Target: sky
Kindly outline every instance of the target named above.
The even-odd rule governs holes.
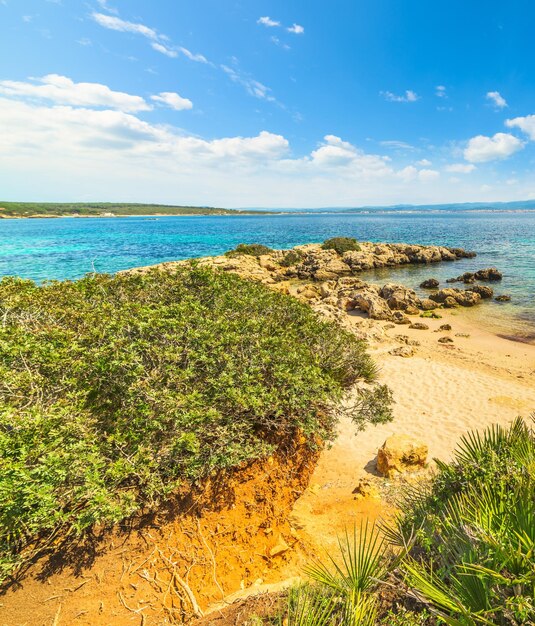
[[[0,199],[7,201],[122,201],[234,207],[323,207],[535,199],[535,56],[532,45],[535,4],[532,0],[359,0],[122,0],[0,0]]]

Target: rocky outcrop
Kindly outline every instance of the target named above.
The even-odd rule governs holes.
[[[428,448],[426,444],[419,440],[404,434],[396,434],[388,438],[378,452],[376,464],[378,471],[384,476],[390,478],[394,477],[402,473],[420,470],[426,467],[428,452]]]
[[[474,285],[466,290],[471,292],[478,293],[482,299],[489,299],[493,297],[494,292],[492,288],[488,286],[484,285]]]
[[[476,281],[489,281],[493,282],[502,281],[503,275],[496,267],[492,267],[479,270],[475,272],[467,272],[455,278],[448,279],[447,283],[462,282],[466,284],[474,283]]]
[[[457,288],[446,288],[430,295],[429,298],[434,301],[442,304],[447,308],[452,308],[458,305],[469,307],[478,304],[481,300],[481,295],[473,291],[456,289]]]
[[[421,288],[428,289],[434,289],[438,288],[439,284],[440,284],[438,280],[434,278],[429,278],[431,279],[424,280],[420,285]]]
[[[510,302],[511,300],[511,296],[506,294],[501,294],[503,295],[499,295],[494,299],[498,302]]]

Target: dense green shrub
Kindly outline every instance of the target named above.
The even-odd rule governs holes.
[[[323,243],[322,248],[328,250],[332,249],[341,255],[348,251],[357,251],[362,250],[356,239],[348,237],[335,237],[327,240]]]
[[[398,544],[409,547],[409,553],[402,566],[406,582],[416,596],[427,602],[446,623],[455,626],[499,625],[516,626],[535,623],[535,433],[519,418],[508,430],[495,425],[482,434],[472,433],[463,437],[451,464],[439,463],[439,472],[429,486],[417,488],[407,494],[397,526],[390,534]]]
[[[144,274],[94,275],[75,282],[53,282],[40,287],[30,281],[8,278],[0,281],[0,533],[0,566],[8,570],[35,536],[49,537],[60,530],[81,531],[98,522],[115,522],[161,500],[184,481],[195,481],[214,471],[232,467],[271,452],[273,444],[299,428],[312,442],[316,435],[330,439],[336,419],[335,404],[357,379],[372,380],[376,371],[362,343],[335,324],[320,319],[307,305],[231,274],[219,273],[193,266],[170,272],[151,270]],[[367,400],[353,412],[357,423],[370,418]]]
[[[271,254],[274,250],[262,244],[239,244],[235,249],[227,252],[226,255],[231,257],[235,256],[246,255],[258,257],[264,255]]]
[[[304,255],[301,251],[297,250],[289,250],[284,256],[280,263],[281,266],[286,267],[290,267],[296,265],[302,261],[304,257]]]

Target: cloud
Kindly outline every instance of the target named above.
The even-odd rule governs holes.
[[[334,135],[326,135],[324,138],[324,143],[317,149],[311,153],[311,162],[315,165],[324,168],[338,168],[342,167],[354,172],[366,173],[369,175],[381,175],[389,171],[388,162],[391,160],[387,157],[368,154],[346,141]]]
[[[108,0],[97,0],[97,2],[100,6],[103,9],[109,12],[110,13],[117,14],[118,12],[117,8],[112,7],[108,4]]]
[[[486,162],[496,160],[502,160],[507,158],[524,147],[524,143],[516,137],[507,133],[497,133],[492,137],[480,135],[470,139],[464,152],[464,158],[468,161],[473,163]]]
[[[505,99],[501,95],[498,91],[493,91],[487,93],[485,97],[492,102],[494,106],[498,109],[506,108],[508,105]]]
[[[227,74],[232,81],[243,86],[248,94],[256,98],[266,100],[272,102],[276,102],[276,99],[270,94],[271,90],[270,88],[236,70],[225,65],[221,65],[221,69]]]
[[[151,100],[157,102],[177,111],[185,110],[189,110],[193,108],[193,103],[189,99],[181,97],[179,94],[172,92],[163,92],[159,94],[151,96]]]
[[[405,182],[412,182],[417,180],[425,183],[430,182],[436,180],[440,177],[440,173],[438,171],[430,169],[424,169],[418,170],[415,166],[409,165],[402,169],[395,174]]]
[[[103,27],[114,31],[125,32],[141,35],[149,39],[157,41],[162,38],[155,29],[149,27],[141,23],[136,23],[123,20],[118,17],[95,12],[91,16],[93,20]]]
[[[278,27],[282,24],[278,21],[274,20],[267,16],[263,16],[265,17],[260,17],[257,21],[257,23],[263,25],[267,27]]]
[[[58,104],[66,104],[78,106],[99,107],[106,107],[127,112],[149,111],[152,107],[142,97],[112,90],[105,85],[97,83],[76,83],[67,77],[55,74],[50,74],[40,78],[34,79],[30,82],[11,81],[7,80],[0,81],[0,93],[8,96],[48,100]]]
[[[476,169],[476,165],[470,164],[457,163],[455,164],[451,164],[445,167],[445,171],[452,173],[459,173],[466,174],[470,173]]]
[[[404,95],[397,95],[389,91],[381,92],[380,93],[387,101],[396,102],[415,102],[421,98],[412,90],[406,90]]]
[[[518,128],[528,135],[531,140],[535,141],[535,115],[528,115],[528,116],[513,118],[515,119],[508,119],[505,123],[507,127],[512,128]]]
[[[178,52],[175,50],[171,49],[160,43],[156,42],[152,42],[151,47],[158,52],[167,56],[171,58],[175,58],[178,56]]]
[[[287,28],[286,30],[291,33],[299,35],[304,34],[305,30],[304,27],[298,24],[294,23],[292,26]]]
[[[412,151],[417,149],[415,147],[405,142],[397,140],[387,140],[379,142],[381,146],[401,150],[407,150]]]
[[[432,165],[432,162],[429,160],[424,158],[418,161],[417,164],[418,165],[425,167],[428,167]]]
[[[438,85],[435,89],[435,95],[440,98],[447,98],[446,87],[442,85]]]
[[[141,23],[129,22],[115,16],[94,12],[90,17],[102,27],[119,32],[126,32],[142,36],[150,40],[151,46],[154,50],[171,58],[176,58],[180,53],[192,61],[199,62],[206,64],[210,62],[201,54],[196,54],[184,47],[180,47],[176,48],[168,43],[168,37],[149,27]]]

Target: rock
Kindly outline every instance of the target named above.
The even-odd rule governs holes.
[[[511,297],[510,295],[502,294],[503,295],[499,295],[494,299],[498,302],[509,302],[511,301]]]
[[[417,307],[412,305],[408,305],[406,309],[405,308],[405,313],[408,315],[419,315],[420,311]]]
[[[409,327],[411,329],[424,330],[428,330],[429,328],[429,326],[427,324],[419,322],[415,322],[417,323],[411,323]]]
[[[438,342],[443,344],[454,343],[453,339],[451,337],[445,336],[438,339]]]
[[[465,338],[469,338],[470,336],[470,334],[466,333],[456,333],[455,336],[458,337]]]
[[[444,324],[439,327],[439,331],[450,331],[452,330],[452,326],[449,324]]]
[[[389,354],[393,356],[399,356],[405,358],[409,358],[415,355],[415,349],[409,346],[405,345],[403,346],[399,346],[391,350]]]
[[[419,470],[426,466],[428,451],[427,445],[421,441],[407,435],[402,434],[400,435],[393,435],[386,440],[378,452],[377,459],[377,470],[383,475],[390,478],[404,472]]]
[[[389,324],[385,324],[383,328],[385,329],[383,330],[388,330],[392,329],[396,327],[396,325],[391,323],[387,323]]]
[[[428,298],[423,298],[425,299],[422,299],[420,304],[420,308],[425,311],[430,311],[436,309],[438,306],[438,304],[432,300]]]
[[[374,291],[368,289],[363,291],[353,293],[354,306],[359,309],[368,313],[369,317],[373,319],[384,320],[392,320],[392,313],[386,301]]]
[[[431,279],[424,280],[420,285],[421,288],[429,289],[433,289],[437,288],[440,284],[438,280],[434,278],[429,278]]]
[[[493,297],[494,292],[492,288],[488,286],[482,285],[475,285],[465,290],[480,294],[482,299],[488,299]]]
[[[475,272],[474,276],[476,280],[489,281],[502,281],[503,275],[495,266],[490,268],[483,269]]]
[[[415,309],[417,310],[420,304],[420,300],[415,291],[402,285],[389,283],[383,286],[378,294],[386,300],[388,305],[391,310],[396,310],[405,311],[409,308]]]
[[[395,324],[404,325],[408,325],[412,322],[410,320],[403,312],[399,311],[395,311],[391,314],[393,320]]]
[[[378,489],[374,486],[370,480],[365,478],[361,478],[352,493],[355,495],[355,499],[370,498],[379,498],[380,496]]]
[[[276,542],[274,546],[269,549],[268,553],[270,557],[279,556],[290,550],[290,546],[286,542],[282,535],[279,534]]]
[[[446,288],[430,295],[430,299],[436,302],[441,303],[447,308],[452,308],[458,304],[468,307],[469,306],[473,306],[481,301],[481,296],[477,293],[467,290],[462,291],[462,290],[454,288]]]

